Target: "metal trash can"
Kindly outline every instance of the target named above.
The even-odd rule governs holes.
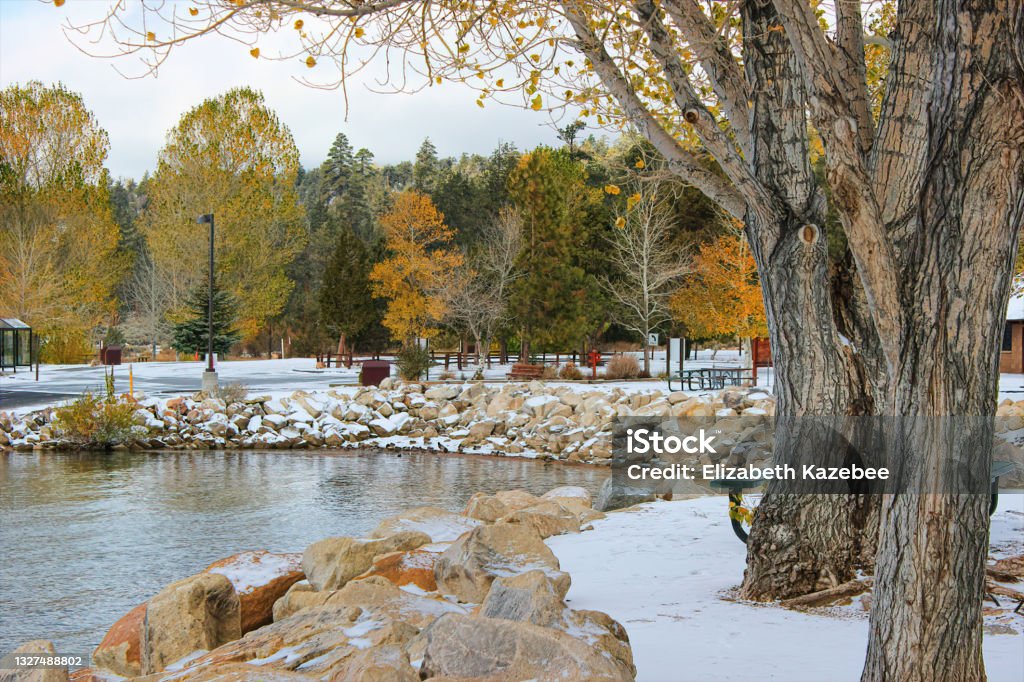
[[[362,386],[379,386],[382,381],[390,376],[390,362],[382,360],[367,360],[362,363],[362,370],[360,374],[360,382]]]
[[[119,345],[112,345],[100,348],[100,363],[103,365],[121,365],[122,359],[122,347]]]

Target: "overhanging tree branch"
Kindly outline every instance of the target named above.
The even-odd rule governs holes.
[[[707,168],[690,152],[683,148],[675,138],[665,130],[646,107],[619,71],[611,57],[589,27],[585,19],[570,4],[565,3],[566,15],[578,38],[577,46],[590,61],[599,77],[612,96],[619,102],[629,119],[665,158],[668,166],[682,178],[691,184],[735,218],[742,219],[746,211],[746,200],[729,181]]]

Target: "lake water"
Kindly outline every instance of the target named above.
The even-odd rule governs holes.
[[[459,511],[474,492],[521,488],[539,494],[559,485],[580,485],[595,493],[608,473],[602,469],[518,459],[389,452],[242,452],[94,453],[90,454],[0,454],[0,656],[28,639],[52,639],[59,653],[89,654],[115,620],[171,582],[198,572],[217,559],[245,550],[301,551],[312,542],[332,535],[364,535],[386,516],[423,504]]]

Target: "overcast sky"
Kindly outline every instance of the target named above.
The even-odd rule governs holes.
[[[523,150],[541,143],[555,143],[556,137],[547,114],[494,105],[481,109],[474,104],[475,94],[467,88],[447,83],[415,94],[376,94],[365,88],[372,78],[350,85],[350,106],[347,122],[340,90],[317,90],[297,83],[292,76],[305,76],[303,65],[252,59],[243,46],[212,35],[175,51],[156,77],[129,80],[115,72],[114,63],[123,71],[142,72],[132,56],[115,62],[84,55],[69,42],[61,28],[68,17],[79,23],[103,13],[110,0],[70,0],[61,8],[31,0],[0,0],[0,87],[36,79],[48,84],[60,81],[81,95],[111,139],[108,167],[114,176],[138,177],[152,169],[167,132],[189,108],[232,87],[245,85],[263,90],[267,103],[291,130],[306,168],[320,164],[337,132],[346,133],[354,147],[368,147],[382,164],[412,159],[425,136],[430,138],[444,157],[465,152],[488,153],[501,141],[513,142]]]

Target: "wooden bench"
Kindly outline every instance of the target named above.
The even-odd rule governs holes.
[[[538,379],[542,377],[545,368],[541,365],[536,365],[528,363],[515,363],[510,372],[506,375],[510,379],[522,379],[527,380]]]

